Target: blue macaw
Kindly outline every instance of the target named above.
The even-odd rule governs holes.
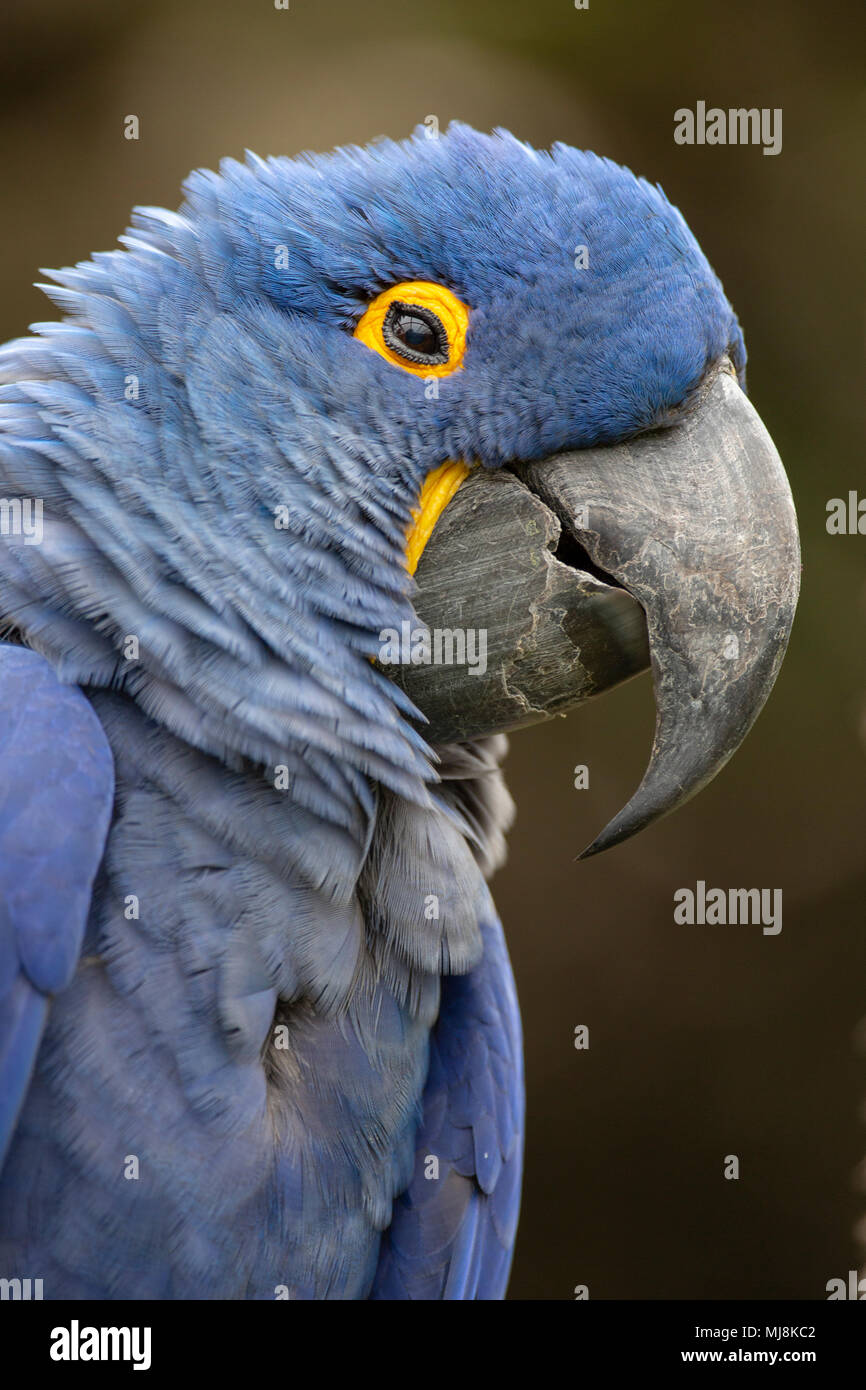
[[[0,1138],[0,1276],[42,1279],[45,1298],[490,1299],[504,1296],[518,1216],[524,1117],[520,1019],[506,946],[485,879],[500,862],[512,808],[500,771],[504,723],[481,708],[474,727],[471,677],[451,692],[465,718],[455,738],[424,713],[424,663],[411,697],[381,661],[381,633],[417,625],[424,565],[447,575],[456,621],[487,488],[504,482],[554,512],[585,559],[584,592],[645,611],[660,719],[649,770],[635,798],[593,848],[617,841],[696,791],[736,748],[764,701],[781,662],[796,600],[796,527],[783,470],[743,391],[744,346],[737,320],[697,243],[661,191],[607,160],[561,145],[541,154],[510,136],[453,125],[444,133],[297,159],[248,157],[190,177],[179,213],[141,207],[121,248],[55,274],[49,294],[65,315],[0,352]],[[493,547],[490,590],[508,597],[511,556]],[[444,518],[461,516],[461,553],[448,549]],[[719,645],[732,628],[741,640],[735,658]]]

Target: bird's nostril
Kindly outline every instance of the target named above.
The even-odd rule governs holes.
[[[560,525],[560,534],[553,552],[554,558],[569,568],[589,575],[612,588],[624,590],[624,586],[612,575],[601,568],[592,558],[575,533],[576,514],[571,501],[566,502],[556,491],[549,493],[539,490],[532,466],[513,463],[508,468],[516,477],[556,515]]]
[[[616,578],[600,568],[591,558],[586,550],[563,524],[558,542],[553,553],[555,558],[570,568],[590,574],[610,587],[619,589],[623,587]]]

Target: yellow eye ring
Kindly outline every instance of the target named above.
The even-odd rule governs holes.
[[[421,377],[449,375],[460,367],[464,355],[469,308],[445,287],[431,282],[413,281],[396,284],[377,296],[369,305],[356,326],[354,336],[395,366]]]

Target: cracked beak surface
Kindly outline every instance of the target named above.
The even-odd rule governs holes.
[[[448,505],[419,563],[416,607],[421,623],[452,636],[430,663],[401,667],[397,678],[431,723],[424,731],[432,743],[472,737],[537,721],[578,704],[651,665],[657,710],[655,735],[647,772],[632,799],[583,854],[611,847],[680,805],[712,779],[744,739],[772,689],[786,649],[799,591],[800,560],[796,518],[787,479],[771,438],[725,363],[708,378],[679,422],[620,445],[566,452],[498,474],[475,470]]]

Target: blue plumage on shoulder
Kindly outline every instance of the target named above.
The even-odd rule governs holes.
[[[91,905],[92,885],[101,861],[113,803],[113,761],[108,742],[95,713],[79,689],[59,682],[52,667],[35,653],[5,642],[0,645],[0,1012],[0,1164],[28,1084],[52,997],[67,987],[76,969]]]

